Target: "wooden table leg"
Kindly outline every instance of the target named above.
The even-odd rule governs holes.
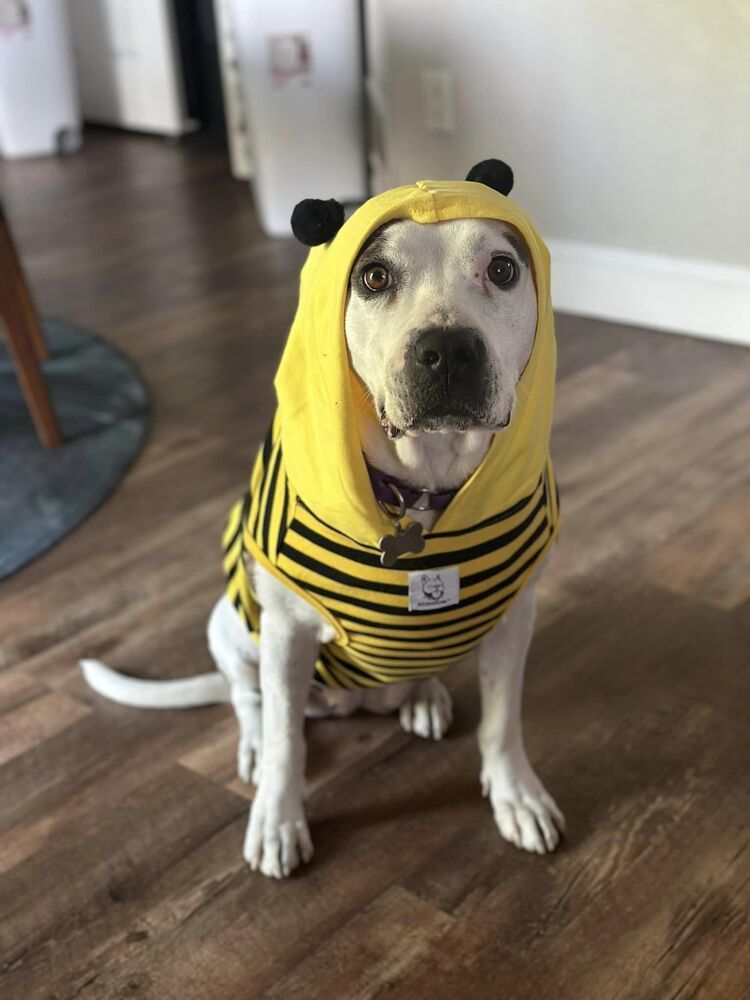
[[[20,302],[23,321],[37,358],[41,361],[49,359],[49,352],[19,257],[12,239],[9,226],[0,203],[0,260],[3,266],[8,268],[11,287],[15,290]]]
[[[6,313],[3,317],[7,333],[10,352],[27,405],[41,443],[46,447],[51,448],[59,446],[63,440],[51,402],[40,364],[29,338],[25,336],[19,316],[10,316]]]
[[[27,405],[41,443],[46,447],[58,447],[62,442],[62,437],[39,362],[49,356],[35,309],[4,217],[0,207],[0,317],[6,329],[10,352]]]
[[[26,330],[37,360],[41,361],[49,359],[50,355],[43,333],[36,309],[30,295],[29,287],[26,281],[16,256],[18,282],[17,287],[20,308]]]

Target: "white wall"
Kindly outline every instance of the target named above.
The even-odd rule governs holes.
[[[474,162],[492,155],[506,159],[516,172],[515,198],[529,211],[559,260],[555,290],[559,308],[750,343],[750,4],[741,0],[535,0],[407,0],[370,0],[367,6],[370,66],[376,98],[383,102],[384,164],[376,183],[382,187],[426,176],[462,176]],[[455,77],[456,123],[452,133],[434,133],[425,128],[420,73],[425,68],[448,68]]]

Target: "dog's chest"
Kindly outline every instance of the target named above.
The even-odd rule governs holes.
[[[243,556],[248,553],[304,598],[337,630],[334,640],[322,646],[315,679],[328,686],[350,688],[426,677],[439,673],[463,657],[498,622],[553,539],[557,528],[557,506],[551,468],[543,473],[534,489],[519,502],[466,526],[441,530],[438,512],[409,509],[409,518],[423,526],[425,546],[421,553],[400,555],[394,567],[383,566],[377,546],[356,540],[322,518],[298,497],[290,499],[287,485],[271,449],[253,482],[251,492],[232,510],[225,534],[225,567],[230,598],[252,632],[260,632],[260,610],[244,571]]]

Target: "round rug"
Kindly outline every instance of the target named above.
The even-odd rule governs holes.
[[[23,399],[4,338],[0,333],[0,579],[3,579],[55,544],[97,508],[112,490],[142,446],[147,432],[149,407],[147,388],[134,364],[98,336],[62,321],[49,319],[42,322],[51,357],[42,366],[65,442],[56,450],[41,447]]]

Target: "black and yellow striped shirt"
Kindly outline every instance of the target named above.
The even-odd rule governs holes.
[[[374,687],[384,683],[423,678],[443,671],[470,651],[497,623],[551,543],[558,529],[558,496],[549,460],[534,490],[514,505],[463,530],[426,532],[424,552],[400,557],[393,569],[381,566],[379,550],[354,540],[320,519],[292,490],[286,477],[280,435],[274,426],[257,456],[249,492],[231,508],[222,541],[228,594],[247,627],[257,636],[260,622],[259,607],[250,586],[244,560],[248,551],[259,550],[283,581],[312,604],[336,629],[336,639],[322,647],[314,675],[318,683],[337,688]],[[458,566],[460,577],[459,603],[436,611],[409,611],[409,573],[432,570]]]

